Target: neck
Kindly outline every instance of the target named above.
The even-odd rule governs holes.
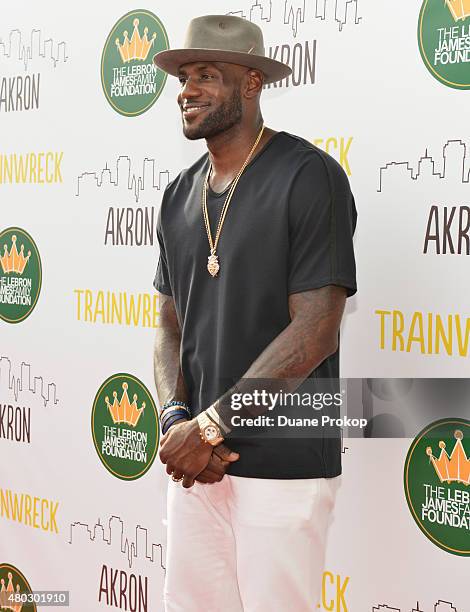
[[[214,174],[223,176],[231,174],[239,169],[244,162],[256,139],[263,124],[263,120],[260,113],[255,119],[246,124],[241,123],[212,138],[206,140],[210,160]]]

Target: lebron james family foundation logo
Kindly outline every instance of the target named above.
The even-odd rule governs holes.
[[[421,530],[432,542],[444,550],[455,555],[470,556],[470,420],[449,418],[437,421],[426,427],[414,440],[407,454],[404,472],[404,483],[407,502],[414,519]]]
[[[9,323],[17,323],[22,321],[30,315],[36,305],[40,292],[42,280],[42,270],[40,257],[36,244],[30,235],[24,230],[17,227],[11,227],[0,232],[0,318]]]
[[[423,0],[418,23],[418,39],[420,52],[425,65],[434,77],[442,83],[450,87],[458,89],[470,89],[470,0]]]
[[[113,375],[103,382],[95,398],[92,411],[92,432],[95,448],[106,469],[118,478],[125,480],[134,480],[144,475],[150,468],[155,458],[159,440],[159,425],[155,403],[146,386],[135,376],[121,373]]]
[[[163,25],[156,15],[147,10],[135,10],[124,15],[114,26],[107,39],[102,53],[101,64],[101,80],[104,93],[111,106],[119,113],[126,116],[134,116],[142,114],[152,106],[161,94],[166,80],[166,73],[159,69],[153,62],[153,57],[158,51],[167,50],[169,46],[167,34]]]
[[[36,612],[37,610],[33,595],[32,590],[25,576],[14,566],[8,563],[0,563],[0,611],[25,612]]]

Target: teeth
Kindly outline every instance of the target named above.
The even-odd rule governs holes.
[[[205,108],[205,106],[193,106],[195,107],[190,107],[184,108],[184,112],[189,113],[187,112],[192,112],[202,109],[200,108]]]

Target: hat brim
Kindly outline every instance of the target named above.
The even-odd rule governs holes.
[[[265,78],[264,83],[272,83],[287,77],[292,73],[291,67],[283,63],[264,56],[254,55],[246,53],[216,49],[193,49],[173,49],[162,51],[154,55],[153,62],[160,68],[166,72],[174,76],[178,76],[180,67],[187,63],[202,61],[221,62],[232,63],[259,70],[264,74]]]

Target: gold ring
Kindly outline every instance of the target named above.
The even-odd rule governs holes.
[[[179,478],[175,478],[173,474],[172,473],[171,477],[174,482],[179,482],[183,480],[184,476],[182,476]]]

